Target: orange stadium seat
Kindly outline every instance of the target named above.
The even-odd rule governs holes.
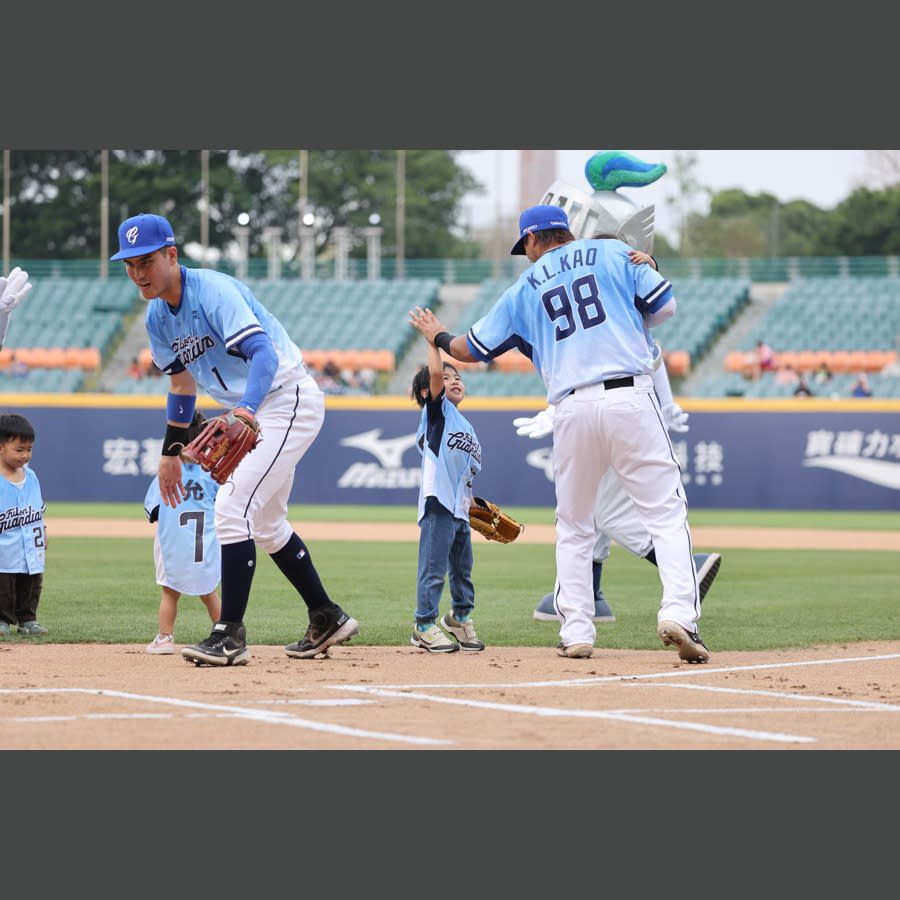
[[[728,372],[743,372],[747,364],[747,358],[744,352],[735,350],[728,353],[725,360],[725,367]]]
[[[796,355],[796,359],[795,368],[799,371],[809,372],[815,369],[820,359],[819,355],[811,351],[799,351]]]
[[[80,365],[82,369],[95,370],[99,369],[101,364],[101,354],[98,348],[94,347],[90,347],[81,349],[78,357],[80,361]]]
[[[850,351],[834,351],[829,355],[828,364],[833,373],[844,373],[854,371],[854,358]]]
[[[776,353],[776,368],[790,367],[796,369],[798,368],[798,359],[799,353],[795,351],[784,351]]]
[[[691,360],[690,353],[686,351],[669,351],[665,357],[667,371],[671,377],[680,377],[688,374],[691,367]]]
[[[66,365],[66,351],[62,348],[57,348],[46,348],[44,351],[44,367],[49,368],[64,368]]]
[[[364,350],[356,351],[356,362],[349,367],[358,369],[369,368],[383,372],[390,372],[394,370],[395,366],[395,355],[393,351],[388,349],[370,349]]]
[[[30,368],[34,368],[43,367],[44,352],[44,348],[29,347],[15,349],[16,359],[23,363]]]

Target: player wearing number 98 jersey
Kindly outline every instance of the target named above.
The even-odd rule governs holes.
[[[485,361],[516,346],[531,358],[545,382],[548,403],[556,406],[552,457],[556,498],[556,603],[561,619],[559,653],[568,658],[589,658],[593,653],[595,637],[592,556],[595,537],[593,514],[600,481],[612,468],[637,507],[653,541],[663,593],[657,618],[657,633],[666,645],[676,645],[682,660],[705,663],[710,655],[695,629],[701,610],[681,473],[652,381],[653,355],[646,331],[675,314],[676,303],[670,283],[651,267],[631,262],[627,244],[611,239],[574,239],[565,210],[555,205],[541,205],[524,210],[519,219],[520,236],[510,253],[527,256],[532,264],[465,336],[451,336],[429,310],[412,310],[409,321],[429,340],[459,361]]]

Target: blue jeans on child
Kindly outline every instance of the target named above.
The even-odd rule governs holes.
[[[471,576],[473,561],[469,521],[455,518],[434,496],[426,497],[424,515],[420,523],[420,537],[419,541],[416,618],[417,623],[434,623],[439,615],[439,605],[448,571],[452,611],[460,616],[469,614],[474,607],[474,588]]]

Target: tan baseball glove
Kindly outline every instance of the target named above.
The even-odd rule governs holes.
[[[224,484],[247,454],[255,448],[260,439],[259,426],[253,414],[247,409],[237,408],[229,412],[211,419],[196,438],[183,449],[181,457],[183,462],[199,464],[219,484]]]
[[[480,497],[473,497],[469,510],[469,517],[470,527],[480,533],[488,540],[503,543],[513,542],[526,527],[504,512],[497,504]]]

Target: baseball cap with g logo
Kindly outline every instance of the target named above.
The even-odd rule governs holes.
[[[119,251],[109,258],[113,261],[145,255],[161,248],[175,245],[174,233],[168,221],[161,216],[143,213],[129,218],[122,222],[118,229]]]
[[[569,230],[569,222],[566,212],[560,207],[552,205],[538,205],[527,209],[521,213],[519,221],[520,231],[520,238],[511,250],[511,255],[525,255],[524,240],[528,233],[546,230],[561,229]]]

